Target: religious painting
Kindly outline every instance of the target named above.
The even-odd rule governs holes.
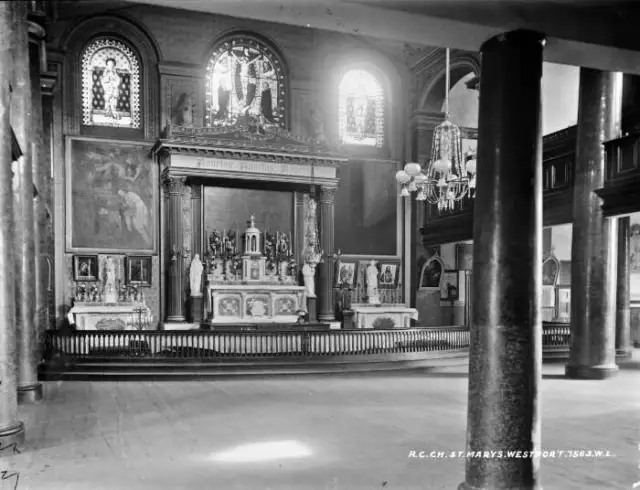
[[[340,185],[336,193],[335,209],[340,211],[335,213],[335,245],[346,255],[360,255],[392,258],[399,258],[401,245],[401,225],[399,218],[404,201],[398,196],[395,177],[398,167],[395,162],[352,160],[339,164]]]
[[[433,256],[427,260],[427,261],[423,266],[420,276],[420,289],[439,289],[442,281],[442,277],[444,270],[444,264],[439,257]]]
[[[446,271],[442,274],[442,278],[440,284],[440,299],[443,300],[454,301],[458,300],[459,293],[458,292],[458,271]]]
[[[229,38],[221,43],[214,51],[207,65],[206,96],[206,108],[205,121],[207,126],[219,126],[239,124],[245,126],[259,125],[263,128],[285,128],[285,73],[283,64],[276,53],[262,42],[249,36],[237,35]]]
[[[156,226],[155,222],[158,186],[157,170],[150,156],[150,146],[141,143],[108,141],[92,138],[67,138],[66,202],[67,234],[67,248],[71,251],[89,250],[108,252],[114,251],[124,253],[128,252],[153,253],[156,247]]]
[[[338,287],[342,286],[347,287],[353,288],[355,286],[357,277],[357,262],[345,261],[340,261],[337,273],[335,279],[335,286]]]
[[[384,146],[384,91],[379,81],[369,72],[362,70],[351,70],[344,75],[339,87],[339,129],[341,142],[345,144],[354,144],[378,147]]]
[[[151,283],[152,265],[150,256],[128,256],[126,260],[126,283],[129,285],[135,285],[145,287],[150,287]]]
[[[202,126],[202,121],[200,105],[200,91],[198,82],[195,78],[165,75],[164,78],[163,95],[161,107],[163,126],[169,122],[174,126],[193,127],[198,127]]]
[[[398,284],[399,278],[399,263],[388,263],[382,262],[380,265],[380,271],[378,279],[378,285],[380,289],[389,289],[396,288]]]
[[[554,257],[547,257],[543,262],[543,276],[542,280],[543,286],[555,286],[558,277],[559,269],[559,264],[558,260]]]
[[[98,259],[97,255],[74,255],[73,259],[74,281],[79,282],[93,282],[98,281]]]
[[[83,51],[81,59],[82,67],[82,97],[83,117],[82,121],[83,125],[133,128],[140,128],[140,65],[137,57],[130,48],[119,40],[106,38],[99,38],[87,45]]]

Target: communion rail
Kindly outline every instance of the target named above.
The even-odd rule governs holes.
[[[450,363],[465,364],[469,346],[469,330],[465,327],[433,327],[427,328],[352,330],[252,330],[239,332],[231,329],[207,331],[47,331],[45,343],[45,358],[41,368],[41,379],[53,379],[57,376],[71,375],[66,379],[102,379],[120,374],[124,377],[158,375],[174,375],[187,372],[193,376],[231,374],[295,373],[384,369],[396,369],[401,367],[432,366]],[[569,346],[569,324],[545,324],[543,328],[543,351],[545,358],[566,358]]]

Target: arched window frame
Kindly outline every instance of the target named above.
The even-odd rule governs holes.
[[[159,47],[149,32],[130,19],[112,15],[99,15],[85,20],[71,27],[61,43],[61,47],[67,54],[65,61],[63,90],[65,102],[64,109],[65,135],[82,135],[121,139],[140,139],[153,140],[159,137],[159,110],[160,90],[157,63],[162,57]],[[113,39],[123,43],[136,55],[140,65],[140,111],[141,123],[139,129],[107,126],[83,126],[82,85],[82,52],[97,38]]]
[[[141,66],[139,54],[127,43],[115,37],[99,36],[91,39],[83,48],[80,55],[81,85],[82,97],[81,101],[82,113],[82,126],[121,127],[129,129],[140,130],[143,124],[141,110]],[[121,126],[117,123],[100,123],[92,120],[94,94],[93,93],[93,79],[94,59],[99,56],[102,51],[119,52],[128,64],[128,74],[129,82],[128,87],[130,124]],[[103,56],[107,62],[110,57],[117,57],[117,53]]]
[[[360,147],[383,148],[386,146],[386,139],[387,96],[384,85],[378,76],[371,70],[364,67],[353,66],[345,70],[341,75],[339,79],[338,91],[338,132],[341,143]],[[375,141],[371,143],[363,143],[346,139],[347,125],[348,111],[347,107],[349,95],[343,92],[343,86],[346,78],[358,72],[365,74],[377,85],[377,94],[362,94],[361,97],[366,98],[374,98],[375,137]]]
[[[273,41],[257,34],[243,31],[235,31],[227,34],[215,41],[206,58],[205,75],[205,111],[204,124],[209,127],[215,126],[212,115],[213,109],[213,87],[212,72],[216,62],[223,53],[227,51],[233,46],[241,46],[245,44],[257,51],[270,62],[275,72],[276,81],[278,85],[276,94],[271,93],[276,107],[278,119],[276,126],[281,129],[288,130],[290,123],[289,115],[290,111],[289,82],[289,73],[286,61],[281,51]],[[239,119],[238,123],[243,124]]]

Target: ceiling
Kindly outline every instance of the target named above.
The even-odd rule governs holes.
[[[520,28],[532,29],[546,34],[545,61],[640,74],[640,35],[635,33],[640,22],[640,2],[609,0],[339,0],[316,1],[312,0],[117,0],[117,4],[144,4],[226,15],[349,33],[430,46],[445,46],[477,52],[484,41],[503,32]],[[94,6],[102,2],[92,0]]]

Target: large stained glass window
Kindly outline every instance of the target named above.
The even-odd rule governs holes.
[[[363,70],[351,70],[345,74],[339,87],[339,123],[341,142],[347,144],[355,144],[382,147],[384,143],[384,93],[381,84],[371,73]]]
[[[206,124],[210,126],[237,124],[248,126],[259,125],[266,129],[270,127],[285,128],[285,104],[284,67],[274,52],[262,43],[252,38],[241,36],[234,36],[220,44],[211,57],[207,65]]]
[[[86,46],[83,51],[81,60],[82,72],[82,92],[83,124],[94,126],[107,126],[133,128],[140,128],[140,64],[132,50],[120,41],[113,39],[103,38],[95,40]]]

